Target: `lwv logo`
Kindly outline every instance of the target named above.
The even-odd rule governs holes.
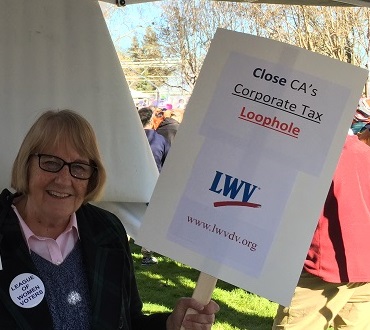
[[[249,200],[252,196],[256,189],[261,189],[257,187],[257,186],[239,179],[223,173],[217,170],[212,184],[209,190],[217,194],[221,194],[226,197],[228,197],[234,201],[226,201],[214,202],[214,207],[225,206],[244,206],[258,208],[262,206],[259,204],[249,202]],[[238,200],[234,199],[238,198]]]

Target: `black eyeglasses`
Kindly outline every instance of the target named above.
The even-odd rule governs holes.
[[[97,167],[89,164],[77,162],[71,162],[69,163],[58,157],[51,155],[36,153],[32,155],[39,157],[39,167],[43,170],[48,172],[57,173],[66,165],[68,166],[71,176],[78,179],[85,180],[91,178],[94,173],[97,169]]]

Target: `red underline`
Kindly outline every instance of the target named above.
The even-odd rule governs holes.
[[[292,135],[294,134],[289,134],[289,133],[275,128],[270,126],[262,125],[262,124],[248,119],[240,116],[238,118],[242,120],[244,120],[255,124],[275,131],[289,136],[294,138],[298,139],[298,136]]]
[[[247,207],[260,208],[261,206],[261,204],[252,203],[248,202],[232,201],[221,201],[217,202],[214,202],[214,207],[229,206],[243,206]]]

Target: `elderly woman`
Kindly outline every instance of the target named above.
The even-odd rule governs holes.
[[[0,196],[0,328],[5,330],[20,329],[50,330],[55,329],[77,330],[82,329],[178,329],[182,326],[186,329],[210,329],[219,306],[212,300],[206,307],[190,298],[180,298],[173,312],[144,315],[136,283],[133,264],[125,230],[118,218],[109,212],[87,203],[96,199],[101,192],[106,178],[93,129],[87,121],[75,112],[68,110],[44,112],[27,133],[13,165],[11,185],[15,190],[14,194],[5,189]],[[198,313],[184,316],[188,308],[196,309]]]

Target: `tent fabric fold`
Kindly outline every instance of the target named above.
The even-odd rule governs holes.
[[[122,214],[124,219],[135,224],[140,220],[146,205],[149,201],[158,177],[158,172],[145,134],[98,2],[89,0],[18,0],[0,0],[0,41],[3,46],[0,51],[0,102],[1,110],[0,148],[1,152],[0,163],[2,171],[0,177],[0,186],[8,189],[10,185],[11,167],[24,136],[37,117],[47,109],[70,109],[79,112],[92,124],[97,136],[108,178],[102,202],[110,202],[115,212]],[[121,207],[120,203],[128,203]],[[132,224],[127,224],[128,229]]]

